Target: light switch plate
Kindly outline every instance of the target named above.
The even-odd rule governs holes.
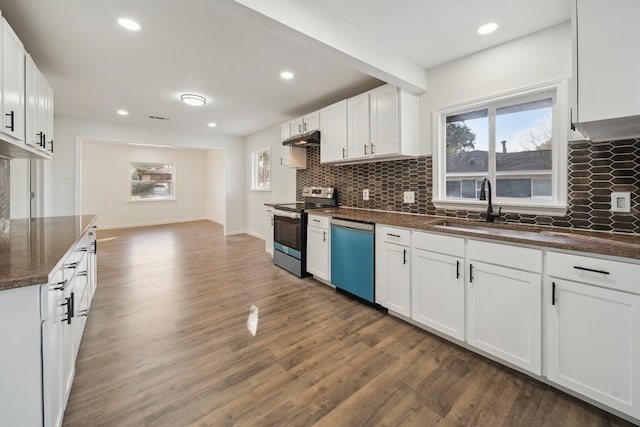
[[[613,212],[617,212],[630,213],[630,192],[611,192],[611,209],[609,209]]]
[[[403,194],[403,199],[404,203],[415,203],[415,192],[413,191],[405,191]]]
[[[364,201],[368,201],[369,199],[369,191],[368,189],[364,189],[363,192],[363,199]]]

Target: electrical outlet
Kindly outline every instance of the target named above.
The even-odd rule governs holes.
[[[613,212],[617,212],[630,213],[630,192],[611,192],[611,209],[609,209]]]
[[[404,203],[415,203],[415,192],[413,191],[405,191],[403,194],[403,199]]]
[[[368,201],[369,199],[369,191],[368,189],[364,189],[363,192],[362,196],[364,201]]]

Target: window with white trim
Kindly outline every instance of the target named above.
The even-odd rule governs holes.
[[[253,152],[252,157],[252,190],[257,191],[271,191],[271,157],[269,149],[264,149],[260,151]]]
[[[540,213],[562,215],[566,209],[566,164],[567,160],[566,105],[566,81],[561,81],[551,84],[438,111],[436,115],[438,122],[438,139],[434,151],[434,203],[438,208],[453,209],[479,209],[487,204],[478,200],[483,179],[488,178],[492,185],[494,205],[503,207],[505,211]]]
[[[156,200],[175,200],[175,164],[130,162],[129,167],[130,188],[129,200],[133,201]]]

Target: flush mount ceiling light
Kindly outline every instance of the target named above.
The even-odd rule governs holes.
[[[217,124],[213,122],[209,122],[211,123],[208,123],[208,126],[212,128],[214,128],[218,125]]]
[[[139,31],[141,28],[140,24],[139,24],[135,21],[128,18],[120,18],[119,20],[118,18],[118,23],[123,27],[131,31]]]
[[[182,94],[180,97],[181,101],[189,105],[194,106],[200,106],[205,105],[207,99],[202,96],[194,94]]]
[[[117,110],[117,114],[121,115],[122,116],[127,116],[129,114],[128,111],[121,109],[119,110]]]
[[[293,79],[294,75],[292,72],[288,71],[283,71],[280,75],[281,78],[287,80]]]
[[[477,29],[477,33],[481,35],[485,35],[489,34],[493,32],[498,29],[498,24],[493,22],[492,23],[488,23],[481,26]]]

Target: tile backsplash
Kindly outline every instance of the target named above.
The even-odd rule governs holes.
[[[499,220],[523,223],[640,234],[640,209],[637,204],[640,198],[640,139],[601,143],[581,142],[570,143],[568,151],[568,197],[569,207],[565,216],[530,215],[509,213]],[[413,159],[346,165],[334,165],[320,164],[320,147],[308,147],[307,152],[307,169],[297,170],[296,193],[297,199],[302,199],[302,186],[333,186],[338,189],[338,205],[360,208],[474,219],[480,219],[481,211],[468,211],[436,209],[432,202],[432,158],[424,156]],[[631,213],[610,213],[610,195],[611,191],[627,191],[631,193]],[[416,204],[403,204],[402,191],[415,191]],[[369,189],[371,198],[367,201],[362,201],[362,189]]]

